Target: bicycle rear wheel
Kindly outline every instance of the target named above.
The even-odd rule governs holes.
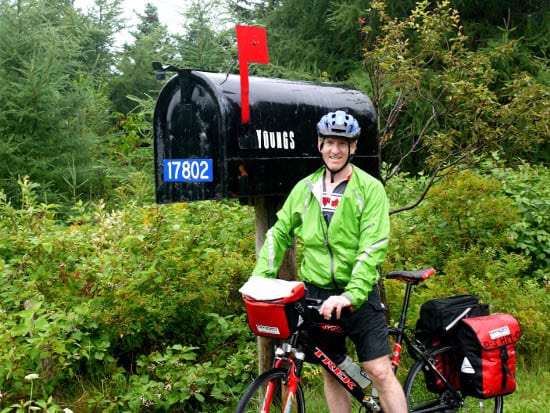
[[[265,412],[276,413],[283,412],[284,404],[287,393],[287,388],[286,384],[288,372],[284,369],[274,368],[265,372],[259,376],[252,382],[243,395],[238,404],[235,413]],[[298,385],[291,409],[284,412],[301,413],[305,413],[305,404],[303,391],[301,385]],[[264,405],[264,410],[261,409]]]
[[[418,413],[423,412],[471,412],[502,413],[503,409],[503,397],[499,396],[494,398],[486,399],[480,399],[473,397],[466,397],[458,399],[450,391],[443,389],[438,389],[433,377],[433,372],[431,375],[429,365],[423,360],[418,360],[411,369],[405,381],[404,388],[405,394],[410,412]],[[432,352],[432,361],[438,370],[443,372],[442,363],[446,358],[452,358],[454,353],[452,347],[443,347]],[[446,380],[452,381],[453,380],[445,375]]]

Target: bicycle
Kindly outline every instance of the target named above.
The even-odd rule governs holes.
[[[307,355],[315,360],[336,379],[352,396],[360,405],[359,411],[374,412],[382,411],[379,402],[377,392],[369,379],[366,387],[362,388],[356,380],[339,367],[339,360],[333,360],[323,349],[322,343],[313,342],[304,332],[310,329],[320,328],[335,334],[345,334],[336,321],[328,321],[321,319],[318,313],[321,303],[317,300],[303,299],[303,319],[291,334],[290,338],[276,347],[273,367],[260,375],[251,383],[242,396],[236,408],[236,413],[261,412],[305,413],[306,409],[304,392],[301,382],[302,369]],[[392,350],[390,356],[394,374],[402,373],[398,376],[402,381],[409,412],[421,413],[434,412],[451,412],[482,411],[498,413],[503,412],[503,396],[485,399],[463,396],[450,375],[458,373],[456,367],[453,372],[443,368],[444,361],[454,355],[455,349],[452,344],[446,345],[426,346],[405,328],[412,287],[426,280],[436,273],[433,268],[414,271],[393,271],[387,274],[386,279],[404,281],[406,285],[399,322],[396,327],[388,327]],[[404,361],[402,350],[404,341],[408,356]]]

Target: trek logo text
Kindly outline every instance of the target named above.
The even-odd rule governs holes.
[[[314,354],[320,361],[322,363],[328,367],[338,378],[341,381],[349,388],[347,389],[353,390],[357,385],[351,378],[347,376],[347,374],[334,363],[326,354],[316,347]]]

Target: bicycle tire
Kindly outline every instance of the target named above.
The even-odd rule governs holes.
[[[409,412],[415,413],[428,412],[477,412],[475,411],[484,412],[502,413],[503,409],[503,396],[487,399],[480,399],[468,396],[464,398],[464,402],[462,405],[451,392],[447,390],[443,390],[436,392],[433,391],[434,384],[429,382],[430,376],[424,373],[431,371],[429,366],[424,360],[419,359],[411,368],[403,386],[408,405]],[[431,353],[432,362],[438,367],[438,360],[442,360],[445,355],[450,355],[453,351],[453,347],[443,347],[434,349]]]
[[[258,376],[249,386],[241,398],[236,408],[235,413],[242,413],[261,412],[261,408],[263,404],[265,390],[270,381],[276,385],[275,395],[284,394],[285,385],[288,375],[287,369],[273,368]],[[298,384],[294,401],[291,412],[294,413],[305,413],[305,402],[303,390],[300,384]],[[273,413],[283,412],[283,403],[284,397],[274,397],[266,411]]]

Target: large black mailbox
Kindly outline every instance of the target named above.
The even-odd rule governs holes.
[[[180,69],[164,86],[159,94],[154,113],[154,130],[156,197],[157,203],[164,203],[236,197],[242,198],[287,194],[296,182],[322,164],[317,148],[316,124],[324,113],[344,108],[358,119],[362,129],[357,152],[353,162],[378,178],[380,164],[375,111],[369,98],[358,90],[337,85],[290,81],[270,78],[249,77],[250,123],[241,124],[240,76]]]

